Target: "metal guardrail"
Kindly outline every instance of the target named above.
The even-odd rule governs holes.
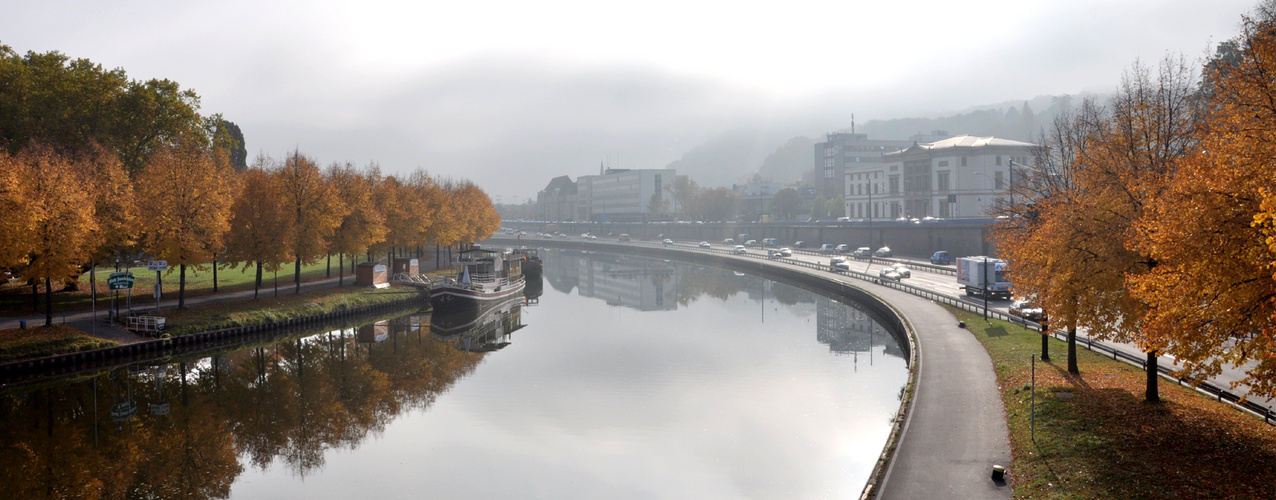
[[[970,312],[984,314],[984,307],[947,295],[893,280],[882,279],[878,276],[853,270],[833,271],[828,265],[781,257],[771,257],[756,253],[737,254],[734,250],[722,248],[697,248],[696,251],[707,251],[769,261],[776,261],[792,265],[828,272],[832,274],[846,276],[892,288]],[[1181,385],[1195,383],[1195,389],[1263,419],[1269,424],[1276,425],[1276,411],[1248,400],[1209,381],[1194,381],[1174,376],[1171,368],[1158,363],[1158,374]],[[1146,359],[1126,353],[1114,347],[1087,337],[1079,338],[1078,345],[1084,344],[1087,349],[1111,355],[1115,360],[1121,360],[1146,370]],[[1014,323],[1030,328],[1041,329],[1038,323],[997,311],[988,309],[987,316]],[[658,247],[669,247],[657,242],[634,241],[625,244]],[[1061,329],[1049,333],[1052,337],[1066,342],[1068,336]],[[802,250],[801,253],[816,256],[837,255]],[[686,244],[675,244],[670,247],[687,250]],[[943,269],[951,274],[955,275],[955,271]],[[888,260],[874,257],[878,260]]]

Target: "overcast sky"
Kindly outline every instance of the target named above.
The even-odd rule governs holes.
[[[1172,52],[1196,60],[1236,33],[1239,21],[1257,0],[879,1],[708,2],[652,0],[625,3],[592,1],[380,2],[371,1],[235,2],[0,0],[0,41],[21,53],[56,51],[124,70],[134,79],[168,78],[200,94],[203,114],[220,113],[243,129],[250,158],[262,153],[278,157],[295,148],[321,162],[379,163],[388,174],[422,168],[433,174],[471,179],[505,203],[531,197],[554,176],[597,173],[600,161],[619,168],[661,168],[704,140],[736,127],[756,127],[812,137],[865,120],[939,115],[978,105],[1050,95],[1112,90],[1134,60],[1153,62]]]

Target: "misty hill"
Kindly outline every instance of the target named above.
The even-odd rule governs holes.
[[[667,168],[676,169],[679,175],[686,175],[703,187],[720,187],[745,182],[781,144],[785,144],[790,135],[782,132],[764,130],[753,128],[743,128],[728,131],[695,147],[683,154],[681,158],[670,163]]]
[[[907,139],[916,134],[942,130],[954,135],[994,136],[1008,139],[1032,142],[1040,136],[1043,128],[1048,128],[1056,115],[1077,105],[1086,97],[1093,97],[1102,100],[1103,96],[1092,94],[1041,96],[1025,101],[1007,101],[996,104],[977,106],[956,114],[934,118],[906,118],[882,120],[872,120],[857,128],[857,132],[869,134],[872,139]]]

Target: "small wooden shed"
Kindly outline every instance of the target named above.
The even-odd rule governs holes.
[[[377,287],[388,286],[389,282],[389,274],[386,264],[368,262],[359,264],[356,269],[356,286],[372,286]]]
[[[393,262],[393,273],[396,274],[405,273],[411,275],[416,275],[420,273],[419,262],[417,258],[395,258]]]

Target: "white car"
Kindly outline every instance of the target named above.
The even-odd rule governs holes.
[[[747,249],[742,245],[735,245],[733,251],[736,254],[745,254],[747,253]]]
[[[830,270],[835,272],[842,271],[849,271],[850,267],[849,263],[845,257],[834,257],[830,259]]]
[[[702,241],[697,245],[701,248],[709,248],[712,246],[706,241]]]
[[[674,242],[670,239],[664,239],[662,242],[664,246],[671,246],[673,243]]]
[[[888,279],[898,281],[901,279],[901,275],[892,268],[885,268],[879,271],[879,278]]]
[[[786,247],[784,248],[780,248],[778,251],[782,257],[792,257],[793,253],[791,249],[790,249]]]
[[[903,278],[911,278],[911,270],[903,264],[899,263],[893,263],[892,268]]]

